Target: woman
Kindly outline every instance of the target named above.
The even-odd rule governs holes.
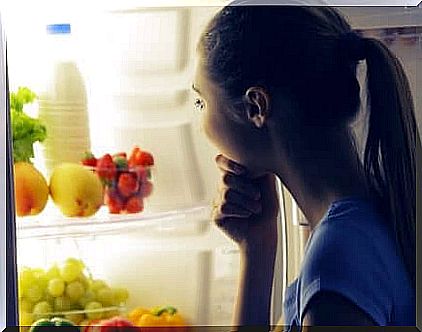
[[[203,129],[222,154],[217,157],[217,164],[224,174],[220,195],[214,206],[214,222],[239,245],[241,253],[240,281],[235,313],[235,325],[268,325],[274,264],[277,243],[276,220],[279,208],[275,182],[276,175],[292,194],[309,222],[312,231],[301,270],[297,279],[287,290],[284,306],[284,324],[289,326],[336,325],[392,325],[415,326],[415,147],[420,144],[409,85],[401,64],[385,45],[378,40],[358,36],[338,12],[328,7],[313,7],[227,6],[214,17],[201,36],[197,49],[198,57],[193,88],[199,95],[194,104],[203,114]],[[359,157],[350,126],[358,111],[360,103],[360,88],[356,76],[356,66],[361,59],[367,63],[368,132],[363,161]]]

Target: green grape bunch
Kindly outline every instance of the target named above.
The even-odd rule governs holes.
[[[74,258],[68,258],[61,264],[54,264],[47,270],[25,267],[20,270],[18,287],[19,293],[19,309],[20,325],[25,326],[31,325],[35,321],[42,318],[63,317],[68,319],[77,325],[83,320],[112,318],[116,313],[116,307],[124,306],[129,297],[129,292],[124,288],[112,288],[106,281],[93,278],[82,261]]]

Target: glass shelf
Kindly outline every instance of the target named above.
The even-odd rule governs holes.
[[[17,229],[17,239],[23,239],[30,238],[43,239],[69,237],[81,237],[103,235],[121,234],[140,230],[147,235],[154,235],[165,236],[169,235],[188,236],[201,234],[207,230],[210,222],[210,209],[209,204],[205,203],[190,207],[176,210],[161,212],[151,212],[145,211],[141,213],[131,214],[110,214],[105,206],[100,209],[96,214],[91,217],[79,218],[72,218],[61,215],[57,208],[49,203],[43,212],[36,216],[16,218]]]

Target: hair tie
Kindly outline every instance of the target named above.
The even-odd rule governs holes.
[[[361,37],[358,33],[354,31],[350,31],[341,35],[340,40],[342,50],[345,56],[349,59],[353,61],[358,61],[366,59],[366,45],[365,38]]]

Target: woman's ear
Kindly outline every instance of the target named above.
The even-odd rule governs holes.
[[[263,127],[266,121],[269,116],[269,95],[265,89],[261,87],[250,87],[246,92],[244,96],[246,111],[248,118],[256,127],[261,128]]]

